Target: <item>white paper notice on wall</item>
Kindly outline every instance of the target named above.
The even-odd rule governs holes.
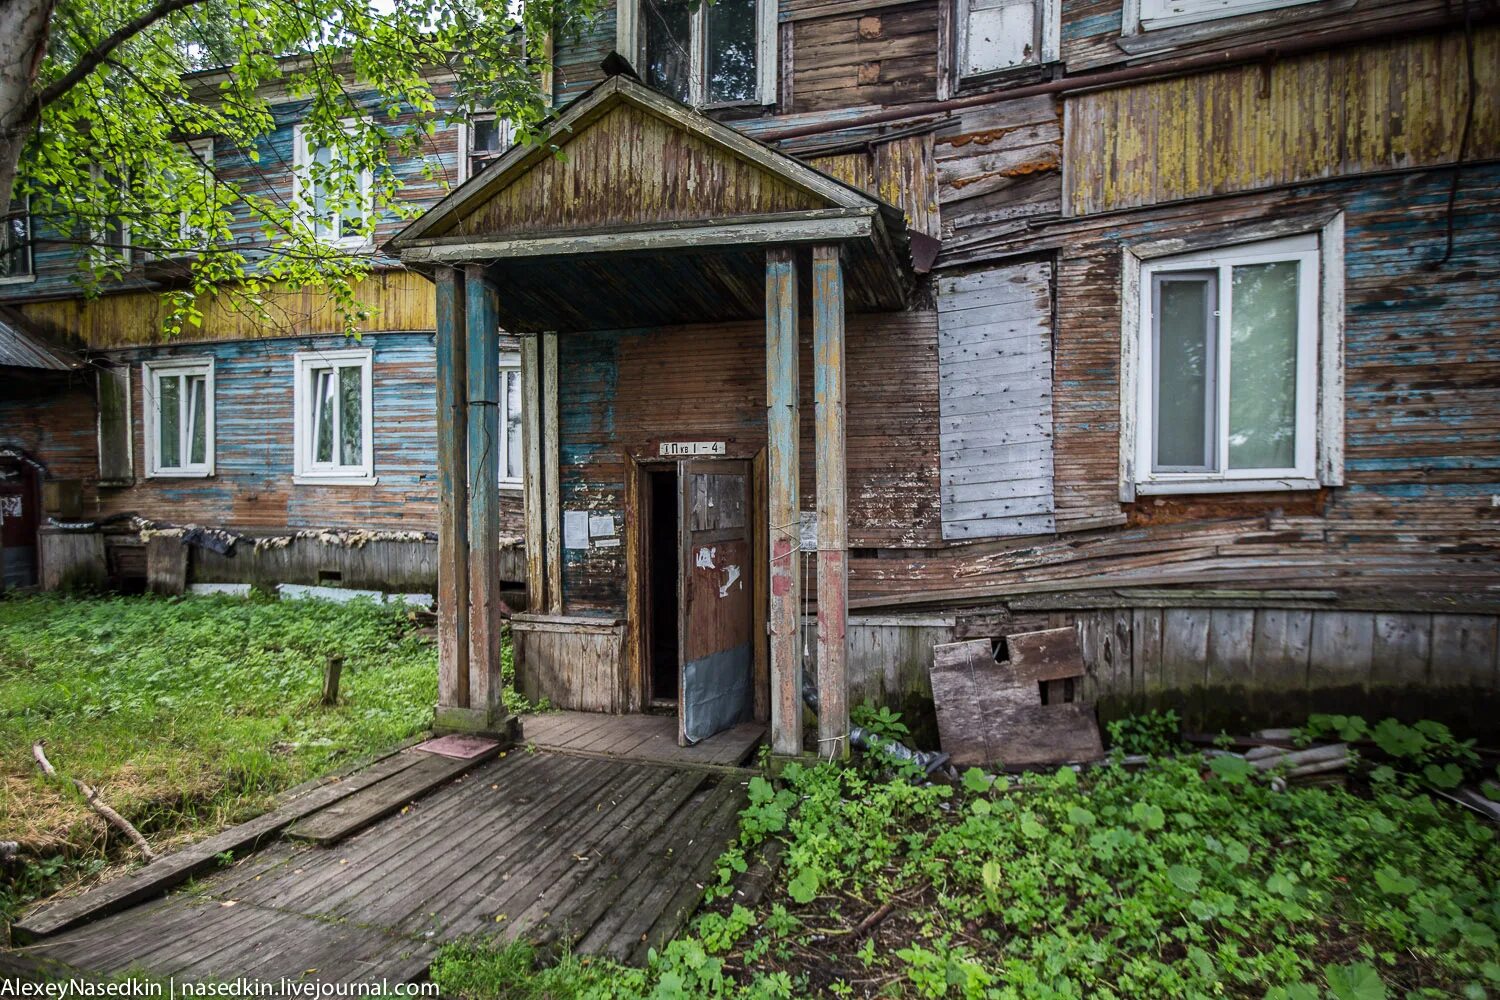
[[[802,550],[806,552],[815,552],[818,546],[817,519],[816,511],[802,511],[800,522],[800,545]]]
[[[589,515],[587,511],[568,510],[564,512],[564,545],[566,549],[587,549],[589,545]]]
[[[591,538],[604,538],[616,535],[613,514],[604,514],[602,515],[590,515],[588,521],[588,532]]]

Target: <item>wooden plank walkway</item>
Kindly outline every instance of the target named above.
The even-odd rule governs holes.
[[[183,981],[298,978],[329,982],[407,981],[420,978],[442,943],[466,936],[508,940],[521,936],[633,962],[674,934],[698,902],[717,856],[735,835],[749,775],[542,751],[514,750],[435,790],[401,811],[330,847],[283,839],[180,892],[38,941],[17,957],[55,961],[88,973],[113,974],[130,968]]]
[[[761,742],[766,727],[759,723],[745,723],[686,748],[677,745],[677,721],[674,715],[615,715],[570,711],[558,711],[525,716],[522,720],[523,740],[540,748],[571,753],[626,758],[633,760],[687,765],[738,766],[747,763]]]

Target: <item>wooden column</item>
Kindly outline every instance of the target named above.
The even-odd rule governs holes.
[[[817,666],[819,701],[819,757],[841,759],[849,754],[849,716],[846,648],[848,555],[846,485],[845,363],[844,291],[839,246],[814,246],[812,253],[812,281],[817,529]]]
[[[438,581],[439,717],[450,708],[466,709],[469,704],[468,659],[468,632],[467,419],[464,276],[457,268],[441,267],[436,272],[436,391],[438,493]]]
[[[542,375],[542,438],[544,477],[546,582],[546,612],[559,615],[563,609],[562,563],[563,559],[562,518],[560,492],[560,434],[558,392],[558,337],[556,333],[542,334],[540,348]]]
[[[468,418],[467,427],[469,595],[469,707],[476,718],[491,722],[503,716],[500,673],[501,603],[499,592],[499,415],[498,290],[481,264],[466,266],[465,286],[467,343],[466,348]]]
[[[528,611],[536,613],[546,609],[545,558],[542,445],[541,370],[539,336],[526,336],[521,343],[522,403],[522,437],[525,456],[523,463],[523,499],[525,526],[525,546]]]
[[[801,578],[799,560],[800,539],[799,468],[799,361],[797,272],[792,250],[771,250],[767,258],[767,418],[768,536],[770,544],[768,608],[772,749],[775,754],[794,755],[802,752],[802,667],[798,636]]]

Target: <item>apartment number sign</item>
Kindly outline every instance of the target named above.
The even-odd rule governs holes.
[[[726,452],[726,441],[686,441],[684,442],[660,442],[659,447],[659,455],[663,457],[708,456],[723,456]]]

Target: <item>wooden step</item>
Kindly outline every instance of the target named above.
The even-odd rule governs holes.
[[[503,746],[498,744],[471,758],[455,758],[413,750],[404,751],[403,755],[414,759],[412,765],[392,775],[299,820],[287,830],[287,836],[326,846],[335,843],[372,824],[476,766],[497,756]]]

